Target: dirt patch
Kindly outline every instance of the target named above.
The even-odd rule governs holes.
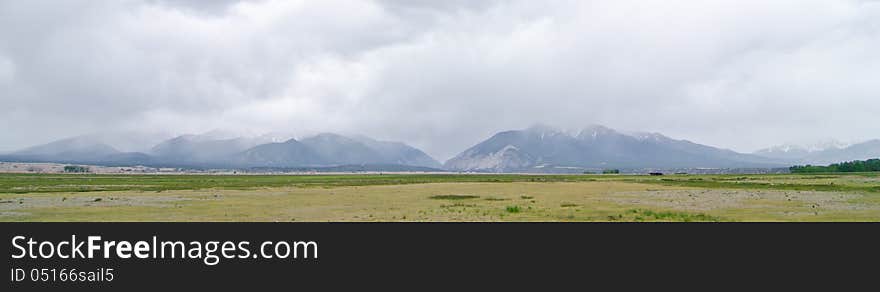
[[[0,217],[7,217],[23,216],[28,214],[23,212],[4,211],[0,211]]]
[[[3,201],[8,203],[0,204],[0,213],[20,213],[15,211],[34,208],[59,207],[105,206],[163,206],[169,203],[177,201],[192,200],[189,198],[170,196],[115,196],[111,194],[96,194],[91,195],[61,196],[24,196]],[[10,216],[15,214],[5,214]]]
[[[863,195],[829,192],[793,191],[755,190],[703,190],[656,190],[633,192],[625,192],[617,193],[605,199],[616,203],[652,206],[691,211],[706,211],[719,209],[777,207],[781,204],[827,210],[853,210],[880,209],[880,207],[852,202],[850,201]]]

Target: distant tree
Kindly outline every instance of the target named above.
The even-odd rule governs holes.
[[[815,166],[811,165],[799,166],[793,166],[789,168],[792,173],[812,173],[835,172],[875,172],[880,171],[880,159],[871,159],[864,161],[852,161],[833,164],[826,166]]]
[[[606,174],[619,174],[620,172],[620,170],[618,169],[606,169],[601,173]]]
[[[91,170],[87,167],[81,166],[77,166],[69,165],[64,167],[64,172],[69,173],[85,173],[90,171]]]

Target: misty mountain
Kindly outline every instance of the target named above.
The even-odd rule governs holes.
[[[439,163],[420,150],[414,148],[402,143],[379,141],[364,137],[351,138],[336,134],[324,133],[297,141],[293,139],[283,143],[274,143],[257,146],[238,155],[235,161],[241,164],[255,166],[280,167],[313,166],[366,165],[404,165],[424,167],[440,167]]]
[[[81,138],[108,145],[122,152],[136,152],[147,153],[151,147],[172,137],[170,134],[160,132],[138,131],[108,131],[110,132],[95,133],[81,136]]]
[[[113,147],[85,136],[78,136],[28,148],[14,152],[9,155],[21,158],[31,158],[40,161],[58,160],[63,161],[99,161],[109,156],[122,153]]]
[[[567,133],[548,127],[539,125],[523,130],[501,132],[470,148],[446,162],[445,167],[450,170],[465,171],[507,172],[514,171],[552,171],[556,169],[648,168],[727,168],[750,167],[774,167],[785,166],[779,161],[698,144],[689,141],[672,139],[657,133],[647,133],[625,134],[603,126],[590,126],[575,134]]]
[[[265,139],[255,138],[238,138],[220,139],[207,135],[183,135],[165,141],[153,147],[149,153],[161,161],[178,163],[183,164],[222,164],[233,155],[267,142]]]
[[[808,149],[808,148],[796,145],[786,144],[767,148],[756,151],[753,154],[765,157],[772,158],[783,159],[792,161],[796,161],[808,156],[814,152]]]
[[[383,159],[379,153],[362,143],[350,138],[335,134],[327,133],[323,133],[308,138],[302,139],[301,143],[315,151],[325,164],[339,165],[362,164],[374,164],[381,163]]]
[[[203,168],[225,168],[254,167],[288,169],[301,167],[329,169],[406,170],[438,169],[440,164],[420,150],[398,142],[384,142],[361,136],[354,138],[328,133],[306,138],[301,141],[290,139],[283,142],[271,142],[277,138],[265,135],[256,137],[235,137],[216,131],[199,135],[183,135],[160,142],[145,152],[123,152],[103,142],[102,136],[96,135],[79,136],[32,147],[5,155],[0,155],[0,161],[82,163],[104,165],[142,165],[164,167]],[[131,137],[130,141],[137,141],[138,137]]]
[[[251,167],[291,167],[321,165],[325,165],[328,161],[311,148],[295,139],[289,139],[288,141],[280,143],[270,143],[257,146],[234,155],[230,161],[231,164]]]
[[[828,140],[806,145],[784,144],[755,151],[753,154],[765,157],[784,159],[796,162],[809,156],[825,151],[831,152],[848,147],[853,145],[833,140]]]
[[[847,146],[839,145],[835,145],[819,149],[789,145],[772,147],[755,152],[755,154],[765,157],[785,159],[789,160],[792,164],[801,164],[824,165],[841,162],[857,160],[864,160],[876,158],[880,158],[880,140],[871,140],[865,142]]]
[[[104,143],[101,138],[107,136],[89,135],[84,135],[60,140],[45,144],[31,147],[5,155],[0,155],[0,161],[23,162],[44,162],[67,163],[80,163],[112,166],[135,165],[148,165],[156,163],[155,157],[139,152],[123,152],[114,147]]]
[[[443,168],[459,171],[513,172],[574,172],[587,169],[620,168],[744,168],[783,167],[793,164],[821,164],[851,160],[880,157],[880,139],[843,148],[832,148],[816,151],[790,149],[783,155],[771,150],[758,152],[763,155],[744,154],[681,140],[673,139],[657,133],[624,133],[602,126],[591,126],[576,132],[566,132],[540,125],[526,129],[500,132],[446,162]],[[358,166],[338,169],[396,169],[395,165],[435,169],[441,167],[439,163],[420,150],[399,142],[380,141],[361,136],[352,137],[329,133],[325,133],[298,140],[293,138],[280,143],[266,137],[248,138],[211,135],[185,135],[162,141],[145,153],[121,151],[93,135],[70,138],[28,148],[0,157],[7,161],[86,163],[105,165],[137,165],[202,168],[337,168],[341,166]]]
[[[383,163],[391,164],[417,166],[438,169],[443,165],[431,157],[421,150],[400,142],[381,141],[372,139],[364,136],[355,136],[353,138],[379,154]]]

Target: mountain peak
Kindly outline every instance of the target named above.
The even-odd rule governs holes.
[[[610,128],[602,125],[594,124],[588,126],[584,128],[578,133],[577,138],[582,139],[591,139],[595,140],[601,137],[613,134],[620,134],[615,130]]]
[[[812,152],[821,151],[832,149],[841,149],[846,148],[852,145],[852,143],[846,143],[839,141],[835,139],[829,139],[827,140],[823,140],[806,146],[807,150]]]
[[[514,131],[501,132],[468,149],[446,162],[446,167],[450,170],[504,172],[514,171],[535,172],[566,172],[613,167],[622,168],[720,168],[743,167],[773,167],[780,166],[763,158],[698,144],[682,140],[675,140],[658,133],[645,133],[634,135],[625,134],[601,125],[592,125],[585,128],[576,136],[571,135],[538,127],[533,127],[524,132]],[[547,133],[561,133],[549,140]]]
[[[853,144],[843,143],[836,140],[826,140],[806,146],[801,146],[790,144],[785,144],[755,151],[755,154],[765,157],[780,159],[785,159],[797,164],[809,164],[824,165],[837,162],[868,159],[880,157],[880,140],[870,140],[865,142]]]
[[[541,140],[551,137],[556,137],[562,135],[568,135],[557,128],[543,124],[536,124],[524,130],[524,132],[532,135],[539,136]]]
[[[525,129],[525,131],[537,133],[556,133],[561,132],[558,128],[545,124],[541,123],[537,123]]]
[[[806,148],[795,144],[788,143],[761,149],[754,152],[756,153],[782,153],[805,152],[810,152]]]
[[[286,144],[293,144],[300,143],[299,141],[294,138],[290,138],[290,139],[285,140],[282,142],[277,142],[275,143]]]
[[[811,153],[824,151],[844,149],[855,144],[848,143],[844,143],[834,139],[828,139],[812,143],[801,145],[793,143],[787,143],[758,150],[754,153],[770,154],[777,153]]]
[[[583,128],[584,131],[588,131],[586,130],[593,131],[614,131],[614,130],[610,128],[600,124],[591,124]]]
[[[305,138],[304,140],[315,139],[325,141],[354,141],[354,139],[338,134],[335,133],[323,132],[310,137]]]
[[[78,152],[89,151],[111,153],[120,152],[113,147],[101,142],[92,140],[89,136],[76,136],[41,145],[30,147],[16,152],[17,154],[38,155],[57,155],[66,152]]]

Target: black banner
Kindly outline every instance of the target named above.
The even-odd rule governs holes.
[[[417,290],[428,288],[467,288],[467,282],[497,287],[520,287],[524,285],[580,287],[602,284],[623,287],[634,285],[661,286],[713,279],[718,281],[742,283],[755,280],[788,281],[798,285],[834,276],[869,280],[880,257],[879,224],[752,224],[732,223],[710,224],[516,223],[2,223],[5,286],[15,290],[70,290],[241,289],[286,287],[292,290],[307,288],[406,288]],[[170,246],[190,253],[194,257],[182,258],[180,251],[170,257]],[[94,248],[92,258],[88,258],[90,237]],[[164,258],[157,249],[167,241]]]

